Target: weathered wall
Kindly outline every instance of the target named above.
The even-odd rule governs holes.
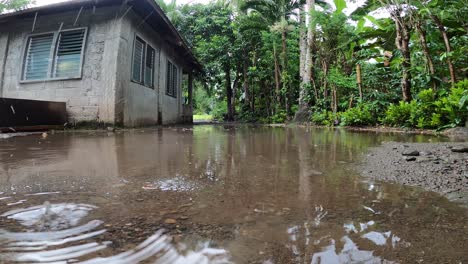
[[[31,32],[33,25],[34,17],[20,20],[12,20],[0,25],[0,73],[4,72],[0,77],[0,97],[31,99],[66,102],[70,122],[87,120],[113,123],[115,116],[115,90],[117,79],[118,52],[120,43],[120,26],[118,14],[122,12],[119,7],[102,7],[95,10],[85,8],[74,26],[78,11],[49,15],[38,15],[33,33],[56,31],[60,28],[61,22],[63,29],[82,27],[88,27],[87,40],[85,44],[83,70],[82,78],[77,80],[53,81],[43,81],[28,83],[20,83],[24,52],[28,36]]]
[[[124,80],[127,79],[127,84],[123,90],[121,100],[123,104],[120,109],[123,113],[124,124],[127,126],[152,125],[157,124],[159,117],[164,124],[171,124],[181,121],[182,109],[181,83],[182,75],[181,58],[177,56],[158,33],[146,23],[142,23],[143,18],[132,11],[126,15],[122,23],[122,39],[126,40],[123,54],[120,54],[122,61],[120,73]],[[154,89],[132,82],[131,81],[131,71],[132,65],[133,47],[135,36],[138,36],[151,45],[156,51],[155,60]],[[179,69],[179,88],[177,92],[177,98],[166,95],[166,70],[168,57]],[[162,116],[158,116],[159,111]]]

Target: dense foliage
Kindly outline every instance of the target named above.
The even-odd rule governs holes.
[[[322,125],[346,125],[359,126],[380,124],[424,128],[439,128],[465,124],[467,116],[467,51],[466,16],[468,8],[462,1],[452,0],[378,0],[356,1],[361,5],[355,10],[347,10],[348,1],[342,0],[327,1],[313,0],[248,0],[216,1],[206,4],[178,5],[172,0],[171,4],[163,6],[171,19],[186,39],[205,68],[205,72],[196,83],[195,96],[195,109],[198,114],[212,114],[216,119],[253,121],[277,123],[294,120],[301,122],[308,121]]]
[[[33,0],[0,0],[0,14],[7,11],[13,11],[20,10],[30,5],[35,3],[35,1]]]

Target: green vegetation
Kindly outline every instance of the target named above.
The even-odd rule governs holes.
[[[35,1],[33,0],[3,0],[1,1],[0,2],[0,14],[6,11],[13,11],[20,10],[29,6],[30,5],[35,3]]]
[[[194,115],[193,118],[194,121],[211,121],[213,120],[213,116],[211,115],[205,114],[201,114],[203,115]]]
[[[342,125],[351,126],[383,125],[422,128],[443,128],[466,124],[467,114],[468,82],[466,78],[467,52],[466,16],[468,8],[464,1],[450,0],[376,0],[356,1],[362,3],[356,10],[348,10],[349,0],[322,1],[318,0],[220,0],[206,4],[177,5],[174,0],[167,4],[161,4],[170,18],[185,38],[205,68],[204,72],[195,83],[194,114],[209,114],[219,120],[238,120],[250,122],[278,123],[294,121],[330,126]],[[376,12],[388,15],[383,18],[375,17]]]

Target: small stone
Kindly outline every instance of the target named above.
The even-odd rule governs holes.
[[[48,134],[44,132],[43,134],[42,132],[42,138],[47,138]]]
[[[183,220],[187,220],[189,218],[186,216],[180,216],[179,219]]]
[[[452,152],[461,153],[468,153],[468,146],[455,146],[457,147],[453,147],[451,150]]]
[[[176,224],[177,222],[175,219],[169,218],[165,220],[164,223],[167,224]]]
[[[410,161],[416,161],[416,157],[412,156],[406,156],[404,159],[409,162]]]
[[[420,154],[420,152],[416,150],[406,150],[402,152],[402,155],[405,156],[419,156]]]
[[[424,156],[428,156],[433,155],[433,153],[429,151],[422,151],[421,150],[420,155]]]
[[[145,200],[141,198],[139,198],[135,200],[138,202],[143,202]]]

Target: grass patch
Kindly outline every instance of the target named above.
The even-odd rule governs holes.
[[[213,120],[213,116],[211,115],[206,114],[202,115],[193,115],[193,120],[196,121],[211,121]]]

